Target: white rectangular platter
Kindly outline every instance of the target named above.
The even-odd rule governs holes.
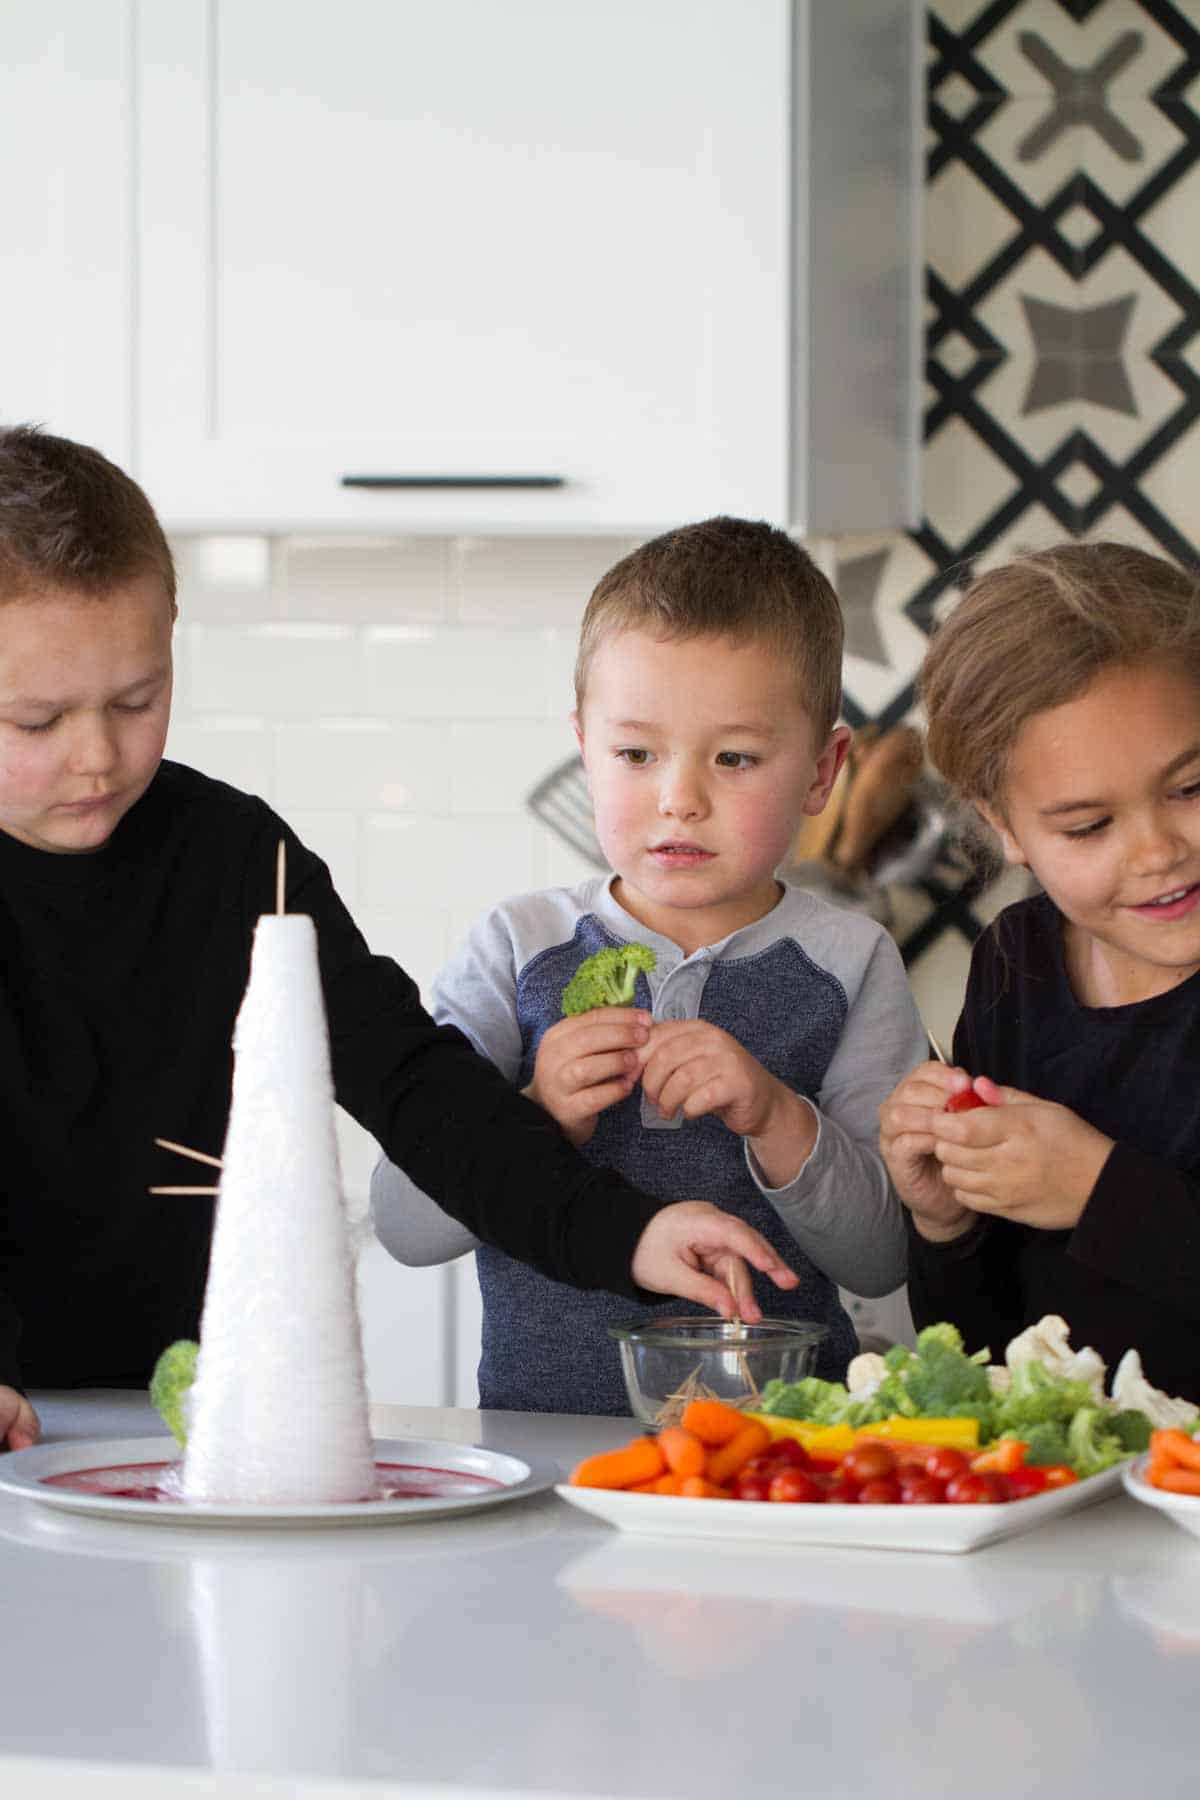
[[[1122,1466],[1118,1465],[1092,1478],[1030,1498],[1001,1504],[920,1505],[778,1504],[732,1500],[695,1499],[558,1485],[554,1491],[568,1503],[623,1531],[661,1536],[754,1541],[779,1544],[810,1544],[855,1548],[965,1553],[1039,1526],[1116,1494],[1122,1486]]]

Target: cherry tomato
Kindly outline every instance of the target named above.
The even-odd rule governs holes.
[[[944,1110],[953,1113],[962,1112],[985,1106],[987,1103],[971,1088],[952,1094],[945,1105]]]
[[[945,1485],[926,1474],[918,1474],[908,1480],[900,1482],[900,1503],[905,1504],[942,1504],[946,1499]]]
[[[987,1476],[968,1471],[954,1477],[945,1484],[945,1498],[948,1504],[972,1504],[995,1503],[997,1496]]]
[[[947,1482],[969,1471],[969,1459],[960,1451],[948,1446],[936,1446],[925,1461],[925,1472],[939,1481]]]
[[[827,1501],[845,1504],[853,1504],[859,1501],[859,1485],[839,1474],[831,1479],[826,1490],[825,1497]]]
[[[803,1470],[793,1466],[781,1470],[771,1478],[768,1490],[768,1499],[772,1502],[785,1503],[816,1502],[824,1498],[818,1484]]]
[[[807,1451],[797,1439],[782,1437],[773,1442],[762,1455],[762,1460],[777,1470],[782,1467],[808,1468],[810,1460]]]
[[[861,1484],[895,1475],[897,1460],[890,1448],[883,1443],[865,1442],[848,1450],[842,1460],[842,1472],[847,1480]]]
[[[1014,1470],[1007,1478],[1011,1499],[1021,1499],[1045,1491],[1047,1487],[1045,1468],[1038,1466],[1031,1466]]]
[[[897,1504],[901,1501],[902,1492],[899,1482],[891,1474],[863,1481],[858,1497],[861,1504]]]
[[[766,1502],[769,1498],[770,1476],[749,1474],[744,1468],[734,1480],[734,1495],[735,1499],[759,1502]]]
[[[757,1478],[768,1479],[775,1471],[765,1454],[760,1454],[750,1459],[744,1464],[739,1472],[739,1476],[750,1476]]]

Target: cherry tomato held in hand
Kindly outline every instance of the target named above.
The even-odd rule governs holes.
[[[815,1481],[804,1470],[794,1467],[788,1467],[781,1470],[771,1478],[768,1491],[768,1501],[779,1503],[819,1502],[825,1497]]]
[[[985,1106],[987,1103],[971,1088],[952,1094],[945,1105],[944,1110],[953,1113],[962,1112]]]

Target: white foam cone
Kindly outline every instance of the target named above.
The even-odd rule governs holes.
[[[234,1033],[234,1075],[182,1485],[188,1500],[256,1504],[328,1503],[363,1498],[373,1490],[374,1470],[354,1272],[338,1163],[328,1039],[313,922],[303,915],[265,915],[255,931],[250,977]]]

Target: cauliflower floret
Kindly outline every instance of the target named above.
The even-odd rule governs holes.
[[[1200,1410],[1195,1403],[1179,1398],[1173,1398],[1152,1386],[1145,1377],[1137,1349],[1128,1349],[1117,1366],[1112,1383],[1112,1401],[1120,1410],[1131,1409],[1139,1410],[1149,1418],[1153,1426],[1161,1429],[1180,1428],[1192,1424]]]
[[[1009,1391],[1012,1381],[1012,1372],[1009,1367],[1002,1365],[987,1365],[987,1372],[991,1391],[996,1394],[1003,1395]]]
[[[857,1398],[867,1398],[876,1391],[888,1372],[883,1356],[875,1352],[864,1352],[854,1357],[847,1367],[846,1384],[848,1391]]]
[[[1086,1383],[1091,1389],[1098,1405],[1105,1403],[1104,1382],[1107,1365],[1093,1348],[1087,1347],[1077,1352],[1071,1349],[1067,1322],[1060,1315],[1046,1315],[1013,1339],[1006,1348],[1005,1361],[1010,1371],[1023,1362],[1038,1361],[1057,1377]]]

